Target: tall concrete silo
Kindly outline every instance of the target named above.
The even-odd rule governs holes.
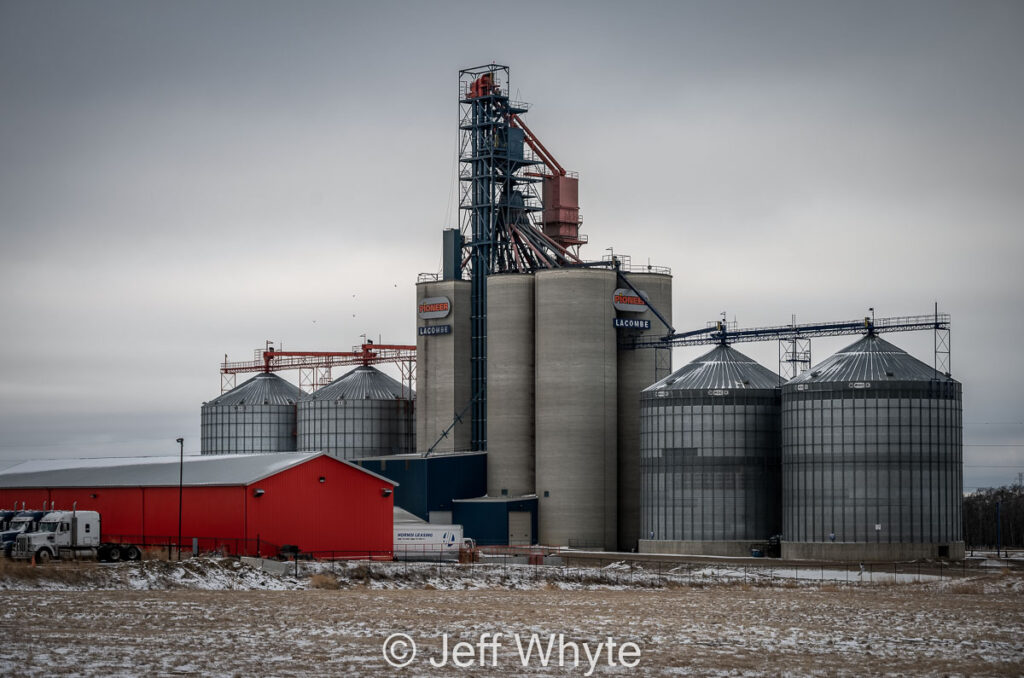
[[[961,384],[871,333],[786,384],[782,389],[783,557],[859,561],[947,557],[962,559],[962,409]]]
[[[616,398],[617,350],[612,299],[617,284],[614,271],[592,269],[555,269],[536,272],[536,394],[536,480],[539,499],[539,540],[541,544],[613,549],[617,547],[617,425]]]
[[[749,556],[751,543],[762,542],[780,531],[780,396],[778,375],[729,346],[721,345],[643,391],[641,409],[642,530],[640,551],[713,555]]]
[[[489,275],[487,282],[488,312],[488,380],[487,385],[488,425],[487,486],[490,497],[527,495],[535,492],[534,429],[534,349],[535,335],[534,312],[535,278],[528,274]]]
[[[469,450],[471,443],[470,406],[471,399],[470,332],[470,282],[459,280],[443,280],[417,283],[417,387],[419,402],[416,411],[416,450],[424,453],[437,443],[436,452]],[[460,423],[454,423],[458,414],[462,414]]]
[[[296,450],[296,404],[304,396],[300,389],[273,373],[260,373],[235,388],[203,404],[201,408],[201,453],[205,455],[262,452],[283,452]]]
[[[671,348],[659,349],[625,349],[619,351],[617,368],[618,492],[618,549],[625,551],[635,550],[641,535],[640,497],[640,408],[641,392],[647,387],[665,377],[671,372]],[[648,304],[654,307],[670,324],[672,319],[672,278],[670,274],[654,273],[627,274],[631,284],[646,296]],[[650,325],[650,329],[635,327],[625,327],[618,330],[620,338],[645,338],[662,336],[669,331],[650,310],[627,300],[627,303],[618,303],[616,309],[618,317],[633,325]],[[634,292],[621,288],[625,296],[635,296]]]
[[[414,395],[398,381],[371,366],[360,366],[304,398],[298,405],[298,450],[303,451],[322,451],[340,459],[354,459],[375,456],[409,453],[414,451]]]

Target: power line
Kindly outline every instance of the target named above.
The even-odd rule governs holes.
[[[1019,426],[1024,425],[1024,422],[964,422],[963,426],[964,425],[974,425],[978,426],[982,425],[999,426]]]
[[[965,468],[1024,468],[1024,466],[1018,465],[970,465],[966,464],[962,466]]]

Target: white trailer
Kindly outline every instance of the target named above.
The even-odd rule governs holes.
[[[106,544],[101,542],[101,520],[98,511],[52,511],[43,516],[39,523],[37,531],[18,534],[12,554],[15,559],[28,560],[34,558],[36,562],[41,564],[53,559],[88,557],[106,561],[111,560],[138,560],[142,554],[136,546],[128,544]]]
[[[460,552],[465,550],[472,551],[475,547],[474,540],[463,537],[463,527],[459,525],[439,525],[423,523],[394,524],[394,556],[396,560],[424,560],[428,561],[451,560],[459,560]]]

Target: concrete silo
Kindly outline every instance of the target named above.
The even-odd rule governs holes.
[[[642,552],[750,556],[750,545],[764,541],[780,531],[780,485],[779,376],[729,346],[721,345],[643,391],[641,405],[641,505],[643,537],[639,543]]]
[[[235,388],[201,405],[201,453],[205,455],[262,452],[283,452],[296,450],[296,404],[303,396],[302,390],[270,372],[256,375]]]
[[[625,551],[635,550],[641,534],[640,497],[640,408],[641,391],[671,373],[671,348],[659,349],[625,349],[618,352],[617,377],[618,490],[618,549]],[[615,304],[618,317],[634,327],[619,328],[619,338],[649,338],[662,336],[669,331],[646,306],[627,301]],[[672,276],[664,273],[629,273],[628,277],[632,285],[645,295],[650,305],[670,323],[672,319]],[[632,291],[619,287],[625,297],[636,296]]]
[[[424,453],[437,443],[436,452],[469,450],[471,445],[470,404],[471,400],[470,329],[470,282],[461,280],[426,281],[417,284],[417,389],[420,402],[416,409],[416,450]],[[457,414],[461,414],[461,421],[453,425]]]
[[[947,557],[960,560],[964,554],[961,523],[962,501],[962,411],[961,384],[871,333],[784,385],[782,398],[783,484],[783,557],[857,561]]]
[[[553,269],[536,272],[536,361],[535,372],[536,440],[536,488],[539,499],[539,543],[550,545],[563,545],[614,550],[617,546],[617,379],[617,350],[612,299],[617,284],[615,271],[592,269]]]
[[[321,451],[341,459],[356,459],[365,457],[409,453],[414,451],[414,396],[398,381],[371,366],[360,366],[304,398],[298,405],[298,450],[303,451]]]
[[[488,364],[487,368],[488,434],[487,479],[488,495],[492,497],[529,495],[535,492],[534,427],[534,349],[535,335],[534,312],[535,278],[529,274],[488,275],[487,284],[488,308]]]

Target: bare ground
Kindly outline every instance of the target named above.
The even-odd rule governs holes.
[[[555,587],[532,590],[383,590],[364,587],[279,591],[4,591],[0,596],[0,623],[4,640],[0,650],[0,674],[161,675],[173,674],[218,675],[564,675],[568,670],[543,666],[535,659],[524,669],[510,638],[499,651],[497,668],[432,668],[427,659],[440,657],[441,634],[475,643],[482,632],[565,634],[566,640],[596,644],[610,636],[618,643],[635,641],[643,652],[637,669],[599,667],[594,675],[1021,675],[1024,670],[1024,596],[1017,592],[985,593],[985,587],[966,583],[940,590],[921,585],[870,587],[754,587],[741,584],[638,590],[565,590]],[[384,663],[382,640],[395,631],[407,632],[420,647],[412,665],[399,671]],[[586,675],[585,661],[569,674]]]

